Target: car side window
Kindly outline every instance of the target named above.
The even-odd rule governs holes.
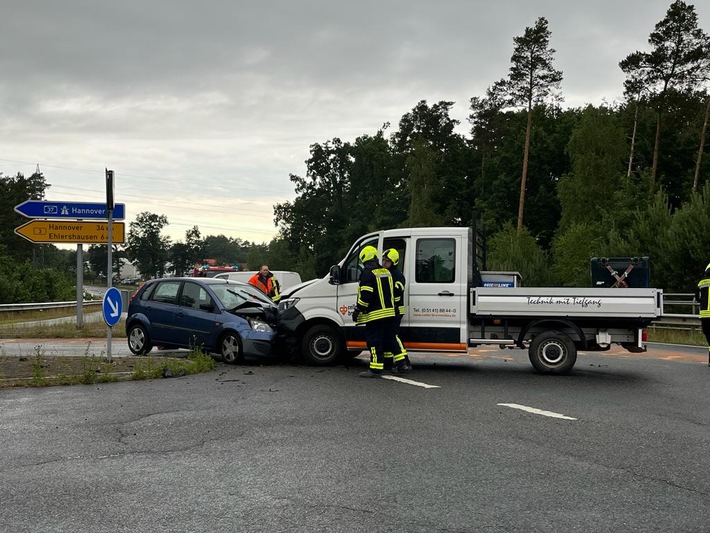
[[[180,298],[180,305],[194,308],[199,310],[201,305],[209,305],[211,302],[211,298],[205,289],[197,283],[189,282],[185,282]]]
[[[341,284],[348,283],[358,283],[363,269],[362,263],[360,263],[359,258],[360,251],[366,246],[372,246],[377,247],[377,237],[373,237],[372,239],[361,243],[356,247],[346,259],[341,270]]]
[[[159,302],[177,304],[177,297],[181,282],[177,281],[165,281],[159,283],[153,292],[151,300]]]
[[[417,240],[416,246],[416,281],[419,283],[453,283],[455,278],[455,240],[450,238],[425,238]]]

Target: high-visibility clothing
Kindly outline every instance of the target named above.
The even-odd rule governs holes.
[[[390,270],[394,284],[394,300],[397,315],[404,315],[406,312],[406,308],[404,302],[404,296],[406,280],[404,274],[398,269],[396,265],[393,265]]]
[[[700,307],[699,318],[710,318],[710,300],[709,296],[710,282],[710,278],[704,278],[698,283],[697,292],[698,299],[700,303]]]
[[[356,323],[360,324],[395,316],[394,293],[394,284],[390,271],[379,265],[376,260],[365,262],[365,269],[361,274],[357,298],[356,307],[359,312]]]
[[[279,285],[277,280],[271,274],[266,278],[262,277],[258,272],[248,280],[248,283],[253,285],[258,288],[275,302],[278,302],[280,298]]]

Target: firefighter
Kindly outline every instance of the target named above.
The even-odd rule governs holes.
[[[370,356],[369,371],[360,373],[360,377],[371,378],[376,378],[382,375],[384,368],[384,354],[385,350],[393,352],[397,350],[392,338],[386,336],[387,332],[392,330],[392,323],[395,317],[394,294],[394,284],[390,272],[379,264],[377,250],[372,246],[365,246],[358,256],[364,267],[359,283],[356,305],[353,315],[353,321],[359,324],[365,324],[366,330],[366,341]]]
[[[698,284],[696,294],[696,298],[700,304],[699,316],[701,321],[702,329],[708,345],[708,364],[710,367],[710,300],[709,296],[710,284],[710,264],[708,264],[704,272],[703,277]]]
[[[279,283],[270,271],[268,265],[261,265],[259,271],[248,280],[248,283],[258,288],[268,296],[275,304],[281,299]]]
[[[394,341],[398,347],[398,351],[393,354],[388,352],[385,353],[385,367],[388,366],[387,358],[392,356],[394,364],[390,363],[394,372],[401,370],[407,371],[411,370],[411,364],[406,350],[399,336],[400,325],[404,314],[406,313],[406,308],[404,304],[404,291],[406,283],[405,276],[398,267],[399,259],[399,254],[396,249],[391,248],[383,251],[382,265],[389,270],[392,275],[394,286],[395,318],[393,322],[393,329],[389,334],[394,337]]]

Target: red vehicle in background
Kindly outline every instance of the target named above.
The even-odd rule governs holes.
[[[207,277],[211,278],[216,276],[217,274],[231,272],[237,272],[241,269],[237,266],[213,266],[205,265],[203,266],[194,268],[192,275],[194,277]]]

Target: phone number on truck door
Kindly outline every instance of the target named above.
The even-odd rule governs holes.
[[[432,307],[434,308],[424,307],[413,307],[411,310],[412,316],[419,317],[456,317],[458,313],[457,308]]]

